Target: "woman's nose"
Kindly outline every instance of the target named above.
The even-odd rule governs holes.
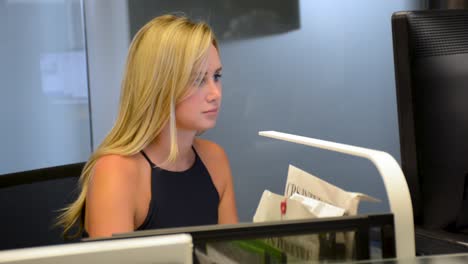
[[[208,85],[209,85],[208,89],[208,93],[207,97],[208,101],[210,101],[219,100],[221,97],[222,96],[221,85],[220,83],[214,81],[210,81]]]

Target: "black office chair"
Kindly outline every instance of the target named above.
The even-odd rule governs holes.
[[[9,174],[4,175],[0,175],[0,250],[57,244],[65,243],[61,236],[62,229],[54,226],[54,224],[59,210],[74,200],[78,196],[77,183],[84,163],[76,163],[67,165]]]
[[[468,243],[468,108],[466,103],[468,96],[468,10],[425,10],[427,11],[399,12],[392,15],[393,42],[401,153],[402,168],[410,189],[414,211],[416,231],[416,250],[419,255],[468,252],[468,248],[458,241]]]

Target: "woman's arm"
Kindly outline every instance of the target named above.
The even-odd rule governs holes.
[[[231,172],[229,164],[227,157],[226,156],[225,167],[225,187],[223,192],[220,198],[220,203],[218,213],[218,224],[230,224],[237,223],[238,220],[235,197],[233,184]]]
[[[238,219],[236,205],[232,176],[228,158],[222,147],[210,141],[197,138],[195,144],[196,149],[206,166],[212,178],[212,180],[218,192],[220,200],[218,211],[218,224],[230,224],[237,223]]]
[[[135,202],[136,186],[137,167],[135,162],[128,158],[116,155],[108,155],[99,159],[95,165],[92,177],[89,183],[89,187],[86,199],[85,228],[90,237],[99,237],[110,236],[116,233],[130,232],[134,230],[134,220],[136,204]]]

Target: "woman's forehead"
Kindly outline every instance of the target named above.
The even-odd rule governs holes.
[[[207,71],[216,71],[222,68],[222,66],[220,58],[217,49],[213,46],[215,45],[211,45],[211,46],[208,53],[207,62]]]

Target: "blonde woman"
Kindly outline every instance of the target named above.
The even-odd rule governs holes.
[[[75,202],[65,209],[59,220],[66,236],[77,222],[81,225],[78,234],[100,237],[137,230],[195,225],[237,223],[237,216],[232,178],[227,157],[223,149],[218,144],[195,137],[198,133],[214,127],[220,110],[222,93],[221,76],[222,67],[218,51],[218,45],[212,30],[203,22],[195,23],[184,17],[169,15],[154,18],[136,34],[130,46],[122,86],[119,114],[114,127],[88,161],[80,177],[81,193]]]

